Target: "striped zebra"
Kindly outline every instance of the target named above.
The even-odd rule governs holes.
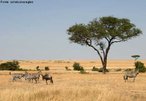
[[[136,77],[139,73],[139,70],[134,70],[132,71],[126,71],[123,77],[125,81],[125,83],[128,79],[129,78],[133,78],[133,82],[134,82]]]
[[[17,81],[15,80],[20,79],[26,75],[22,73],[12,73],[14,74],[9,73],[12,77],[12,81]]]
[[[28,80],[33,82],[33,80],[34,80],[36,84],[39,80],[41,73],[41,71],[37,72],[39,73],[31,73],[25,72],[25,77],[24,75],[25,80]]]
[[[42,80],[45,80],[47,85],[48,85],[48,82],[46,81],[50,80],[50,84],[51,82],[53,85],[53,80],[52,76],[46,73],[45,75],[41,74],[42,78]]]

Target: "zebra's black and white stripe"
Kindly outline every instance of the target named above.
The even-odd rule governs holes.
[[[125,83],[128,79],[129,78],[133,78],[133,82],[134,82],[136,77],[139,73],[139,70],[134,70],[132,71],[126,71],[123,77],[125,81]]]
[[[34,80],[36,84],[39,80],[41,73],[41,71],[37,72],[39,73],[31,73],[25,72],[25,77],[24,75],[25,80],[28,80],[33,82],[33,80]]]
[[[12,81],[17,81],[15,80],[20,79],[25,76],[23,73],[15,73],[11,74],[10,72],[10,74],[12,77]]]

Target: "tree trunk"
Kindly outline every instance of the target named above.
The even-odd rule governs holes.
[[[103,74],[106,74],[107,61],[108,53],[110,49],[110,47],[112,43],[110,42],[112,41],[111,39],[108,43],[108,47],[104,50],[103,48],[102,53],[104,54],[101,54],[99,50],[91,44],[90,44],[87,42],[86,44],[90,47],[94,49],[98,54],[100,58],[102,65],[103,70]],[[102,48],[101,47],[101,49],[102,49]]]
[[[107,74],[106,73],[107,61],[107,60],[108,59],[104,60],[103,64],[102,62],[103,70],[103,74]]]
[[[106,70],[107,64],[107,59],[110,48],[111,44],[112,44],[111,41],[109,41],[108,46],[105,52],[105,54],[103,54],[103,63],[102,61],[103,69],[103,74],[106,74],[107,68]]]

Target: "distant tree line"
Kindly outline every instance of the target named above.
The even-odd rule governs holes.
[[[20,70],[19,62],[15,60],[11,61],[12,62],[8,61],[10,62],[1,63],[0,66],[0,70]]]
[[[13,60],[14,61],[10,61],[3,63],[0,64],[0,70],[13,70],[13,71],[17,70],[22,71],[26,71],[28,69],[24,69],[20,68],[19,61]],[[44,69],[45,71],[49,71],[50,70],[48,66],[45,66]],[[39,71],[40,69],[39,65],[38,67],[37,65],[36,70]],[[30,68],[29,70],[31,70]]]

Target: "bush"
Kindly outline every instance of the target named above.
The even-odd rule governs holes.
[[[28,71],[28,69],[19,68],[18,71]]]
[[[0,64],[0,70],[19,70],[20,68],[19,69],[20,65],[19,67],[19,62],[14,60],[15,61],[3,63]]]
[[[47,71],[49,71],[50,70],[48,66],[46,66],[45,69]]]
[[[69,69],[66,65],[65,68],[67,71]]]
[[[73,65],[74,70],[80,71],[85,69],[81,66],[80,65],[80,64],[75,62]]]
[[[135,63],[135,69],[138,70],[140,71],[138,72],[146,72],[146,67],[143,65],[145,64],[139,61],[138,61],[136,62]]]
[[[120,68],[118,68],[114,70],[117,72],[123,70]]]
[[[40,70],[38,65],[36,68],[37,72],[38,71]]]
[[[103,68],[99,68],[98,71],[99,72],[103,72]],[[109,70],[107,69],[104,71],[109,72]]]
[[[94,66],[93,65],[92,71],[98,71],[99,69]]]
[[[94,71],[103,72],[103,68],[96,68],[95,65],[92,69],[92,71]],[[106,68],[106,72],[109,72],[108,68],[107,70]]]
[[[88,74],[88,72],[87,72],[83,69],[84,70],[80,70],[80,74]]]
[[[67,71],[71,71],[71,69],[69,69],[66,65],[65,68]]]
[[[133,71],[133,69],[129,68],[128,68],[123,71]]]

